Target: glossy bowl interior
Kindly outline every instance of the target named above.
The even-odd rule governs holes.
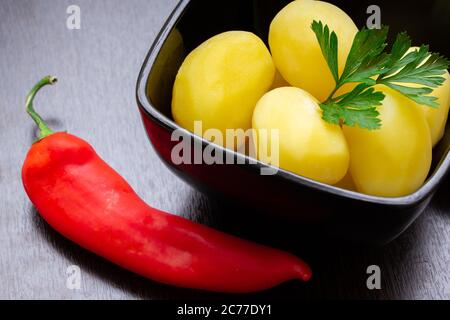
[[[446,174],[450,164],[449,148],[450,144],[450,130],[448,126],[444,137],[434,150],[432,168],[425,184],[413,194],[396,198],[375,197],[326,185],[280,169],[276,175],[266,176],[260,174],[260,169],[268,166],[259,162],[254,163],[246,156],[217,146],[179,127],[173,120],[171,113],[172,88],[176,74],[185,56],[198,45],[213,35],[230,30],[245,30],[257,33],[266,43],[270,22],[279,10],[291,1],[273,0],[183,0],[177,5],[151,48],[140,73],[137,86],[137,100],[148,137],[163,161],[179,176],[200,190],[214,195],[245,209],[243,214],[251,213],[263,214],[274,221],[284,221],[327,236],[347,239],[360,243],[385,243],[391,241],[407,228],[424,209]],[[447,0],[426,1],[413,6],[407,1],[343,1],[331,1],[350,15],[359,27],[363,26],[368,16],[366,10],[369,5],[376,4],[381,8],[383,24],[390,25],[391,35],[404,30],[408,31],[416,45],[424,43],[430,44],[432,50],[450,56],[450,50],[442,30],[450,31],[450,22],[448,18],[450,6]],[[171,139],[172,132],[177,129],[182,131],[184,136],[192,140],[192,148],[202,149],[208,146],[244,164],[174,164],[171,159],[171,150],[178,142]]]

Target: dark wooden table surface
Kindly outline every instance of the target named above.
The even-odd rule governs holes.
[[[214,214],[218,205],[216,200],[204,196],[178,179],[160,162],[147,139],[138,114],[134,97],[135,83],[139,69],[148,49],[167,16],[176,4],[176,0],[1,0],[0,5],[0,72],[2,79],[0,86],[0,298],[101,299],[129,299],[220,298],[228,296],[166,286],[149,281],[117,267],[87,252],[53,232],[39,217],[27,198],[21,183],[20,172],[24,157],[35,136],[35,127],[24,111],[24,98],[28,90],[42,75],[55,74],[61,79],[57,86],[47,89],[37,98],[36,107],[56,129],[66,130],[85,138],[93,144],[101,156],[122,174],[145,200],[155,206],[221,228],[220,220]],[[399,238],[387,246],[374,248],[315,248],[311,242],[304,244],[312,254],[307,257],[315,271],[315,280],[307,284],[293,282],[250,297],[313,298],[450,299],[450,180],[446,180],[425,213]],[[76,3],[81,8],[81,30],[70,30],[66,28],[67,6]],[[368,290],[366,286],[366,267],[375,264],[381,268],[381,290]],[[78,291],[66,288],[67,268],[75,264],[81,269],[81,287]],[[255,238],[262,239],[255,222]],[[232,228],[237,235],[241,233],[238,225]]]

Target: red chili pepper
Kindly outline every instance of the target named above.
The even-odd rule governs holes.
[[[23,184],[29,197],[43,218],[56,230],[66,237],[85,248],[127,269],[156,281],[178,286],[223,292],[248,292],[266,289],[288,280],[297,278],[306,281],[311,277],[310,268],[298,258],[288,253],[243,240],[150,207],[140,199],[125,180],[96,154],[93,148],[85,141],[77,137],[63,132],[53,133],[43,120],[34,110],[32,102],[35,95],[43,86],[56,82],[55,78],[49,76],[41,80],[31,91],[27,99],[27,111],[40,128],[40,140],[34,143],[29,151],[22,169]]]

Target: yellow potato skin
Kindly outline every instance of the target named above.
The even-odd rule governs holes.
[[[336,86],[328,66],[323,56],[315,34],[311,29],[311,25],[314,20],[327,24],[337,34],[339,46],[338,56],[339,72],[343,71],[346,59],[351,47],[353,39],[358,30],[355,24],[347,14],[337,7],[326,2],[309,0],[297,0],[289,4],[278,13],[270,25],[269,38],[269,43],[274,62],[284,79],[292,85],[306,90],[320,101],[324,101]]]
[[[194,50],[187,56],[179,70],[174,84],[172,102],[172,114],[176,122],[190,131],[194,131],[194,121],[202,121],[203,130],[214,128],[220,130],[225,138],[225,129],[250,129],[253,110],[258,100],[270,87],[274,79],[275,69],[270,53],[262,40],[252,33],[241,31],[230,31],[215,36],[206,41]]]
[[[364,193],[377,196],[394,197],[404,196],[414,192],[421,186],[426,178],[430,168],[432,156],[432,149],[430,131],[424,116],[420,109],[410,100],[399,93],[383,86],[375,86],[376,90],[382,91],[386,96],[382,104],[377,109],[380,113],[380,118],[382,122],[380,129],[371,131],[357,127],[344,126],[343,130],[350,149],[350,172],[358,191]]]
[[[273,142],[270,133],[266,135],[262,133],[261,129],[269,130],[274,129],[279,129],[279,167],[308,178],[329,184],[333,184],[341,180],[347,172],[349,164],[349,152],[341,127],[327,123],[321,119],[322,112],[316,99],[304,90],[293,87],[281,87],[273,90],[265,94],[257,103],[253,116],[253,128],[256,135],[255,144],[259,159],[266,162],[260,152],[262,147],[268,145],[269,151]]]

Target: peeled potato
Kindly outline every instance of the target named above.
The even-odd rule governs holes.
[[[358,30],[351,18],[339,8],[326,2],[309,0],[297,0],[289,4],[276,15],[271,24],[269,35],[269,43],[275,64],[284,79],[292,85],[306,90],[320,101],[324,101],[336,86],[328,66],[323,56],[315,34],[311,29],[311,25],[314,20],[321,21],[337,34],[339,47],[338,56],[339,72],[342,72],[355,35]]]
[[[265,162],[270,162],[265,160],[266,150],[271,150],[271,159],[274,160],[273,153],[278,151],[279,164],[270,163],[292,172],[324,183],[333,184],[341,180],[347,172],[349,161],[349,151],[342,131],[339,126],[330,124],[322,120],[322,112],[315,98],[305,91],[294,87],[281,87],[273,90],[265,94],[258,102],[253,115],[253,128],[256,136],[254,140],[259,159]],[[278,129],[278,141],[273,141],[271,131]]]
[[[378,196],[395,197],[407,195],[417,190],[423,183],[426,178],[430,168],[432,155],[432,149],[430,132],[428,125],[422,112],[418,106],[410,100],[399,93],[383,86],[376,86],[376,90],[382,91],[386,96],[381,106],[378,107],[382,124],[380,129],[371,131],[357,127],[344,126],[344,133],[350,149],[350,172],[358,191],[364,193]]]
[[[202,130],[213,129],[219,129],[225,138],[225,129],[250,129],[253,110],[258,100],[270,87],[274,79],[275,69],[270,53],[261,39],[252,33],[241,31],[231,31],[214,36],[192,51],[185,59],[177,74],[173,90],[172,107],[172,113],[176,122],[190,131],[194,131],[194,121],[202,121]]]

